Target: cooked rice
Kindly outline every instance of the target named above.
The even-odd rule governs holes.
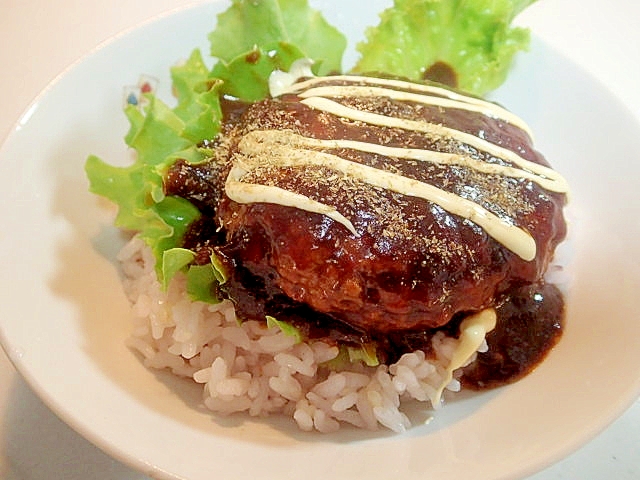
[[[203,400],[206,407],[220,414],[245,412],[254,417],[280,412],[293,418],[300,429],[307,431],[334,432],[344,423],[371,430],[383,426],[400,433],[412,425],[401,409],[402,404],[412,399],[425,403],[425,410],[439,407],[439,400],[432,400],[446,375],[446,368],[458,342],[440,333],[433,338],[435,359],[427,358],[422,351],[405,354],[394,365],[371,367],[358,363],[352,364],[346,370],[334,371],[325,364],[338,355],[338,348],[319,341],[297,343],[295,337],[285,334],[277,327],[267,328],[266,324],[254,320],[241,322],[236,319],[233,304],[227,300],[215,305],[189,300],[185,292],[185,277],[177,274],[165,292],[155,276],[153,255],[141,240],[134,238],[122,250],[119,255],[125,277],[125,290],[132,304],[134,328],[128,344],[142,355],[146,366],[159,369],[170,369],[174,374],[191,378],[203,386]],[[458,392],[460,385],[455,376],[446,389]]]

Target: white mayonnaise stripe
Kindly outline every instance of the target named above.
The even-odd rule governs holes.
[[[282,92],[285,93],[295,93],[321,83],[324,83],[336,80],[341,81],[359,83],[397,88],[409,91],[426,93],[440,96],[466,103],[485,106],[506,112],[512,113],[502,107],[491,102],[482,99],[461,94],[444,88],[431,85],[410,82],[401,80],[349,75],[335,75],[337,76],[314,77],[304,81],[293,84]]]
[[[394,100],[410,102],[446,108],[460,109],[478,113],[505,121],[523,130],[533,139],[533,134],[527,124],[514,114],[491,103],[473,103],[430,95],[401,90],[396,90],[373,86],[332,86],[313,87],[298,94],[302,99],[315,96],[322,97],[386,97]]]
[[[463,155],[446,153],[422,149],[416,149],[397,147],[390,147],[371,143],[348,140],[325,140],[302,136],[289,131],[254,131],[247,134],[257,139],[264,138],[278,143],[296,145],[316,148],[335,149],[348,149],[407,160],[414,160],[443,165],[455,165],[468,167],[482,173],[529,180],[550,191],[562,192],[562,185],[558,185],[557,181],[536,175],[528,171],[508,166],[480,161]]]
[[[359,110],[345,106],[337,102],[321,97],[310,97],[300,101],[312,108],[336,115],[344,118],[363,122],[372,125],[416,131],[446,138],[451,138],[497,157],[511,162],[534,173],[556,181],[561,186],[553,190],[567,192],[569,186],[562,176],[550,168],[528,161],[510,150],[498,146],[467,133],[431,123],[392,117]]]
[[[234,165],[227,177],[225,184],[225,193],[232,200],[238,203],[245,204],[264,202],[293,207],[307,211],[324,215],[345,226],[355,235],[357,235],[355,228],[350,220],[349,220],[332,207],[313,200],[304,195],[299,194],[274,186],[270,186],[258,184],[245,183],[240,180],[248,171],[240,165]]]
[[[351,178],[357,179],[370,185],[433,202],[439,205],[448,212],[470,220],[482,227],[490,236],[526,261],[532,260],[536,254],[536,244],[531,235],[522,229],[502,219],[476,203],[426,183],[372,167],[344,159],[338,156],[312,150],[302,150],[291,145],[280,145],[270,142],[258,141],[250,136],[244,136],[239,145],[239,150],[246,155],[247,168],[252,159],[258,166],[266,156],[274,164],[280,166],[304,166],[313,165],[336,170]],[[308,199],[295,206],[309,211]],[[249,195],[244,203],[259,201]],[[270,203],[281,203],[276,200]]]
[[[444,390],[453,378],[453,372],[457,369],[465,366],[481,346],[485,339],[487,334],[493,330],[496,326],[497,316],[496,312],[492,307],[481,311],[464,319],[459,328],[460,332],[458,343],[451,358],[441,385],[431,396],[432,405],[437,408],[440,403],[441,397]]]

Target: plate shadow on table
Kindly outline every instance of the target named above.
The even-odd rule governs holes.
[[[92,445],[56,416],[36,395],[17,373],[13,378],[9,390],[6,413],[3,423],[4,438],[0,439],[3,443],[9,463],[1,473],[4,480],[85,480],[89,478],[93,480],[146,480],[146,477],[130,469]]]

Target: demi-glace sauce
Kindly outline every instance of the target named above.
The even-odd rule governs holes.
[[[561,337],[564,321],[565,310],[563,297],[558,288],[551,284],[542,283],[516,289],[496,311],[498,318],[497,327],[487,335],[486,340],[489,347],[487,352],[479,353],[475,362],[465,368],[462,383],[466,388],[479,389],[492,388],[518,380],[527,374],[542,361],[549,351]]]
[[[531,147],[528,126],[509,112],[493,104],[431,85],[425,86],[395,80],[342,76],[331,79],[312,79],[291,85],[273,111],[266,103],[255,108],[225,99],[222,106],[232,138],[210,162],[196,166],[179,160],[166,175],[166,193],[187,198],[200,208],[203,217],[192,225],[184,239],[184,246],[196,252],[196,263],[207,263],[213,250],[226,267],[229,280],[219,287],[222,296],[233,299],[238,318],[264,319],[266,315],[294,324],[306,338],[357,346],[374,344],[381,363],[393,363],[404,353],[419,349],[432,354],[432,337],[439,331],[458,338],[461,322],[483,309],[495,309],[496,325],[486,338],[490,349],[464,370],[462,384],[475,389],[489,388],[514,381],[534,369],[561,336],[564,307],[562,294],[540,278],[566,228],[561,215],[567,184]],[[375,219],[370,203],[352,206],[343,193],[357,183],[354,198],[367,198],[384,203],[404,198],[396,212],[386,211],[386,218]],[[314,297],[314,291],[329,291],[315,272],[334,261],[326,285],[339,285],[329,297]],[[308,234],[286,248],[283,259],[276,258],[281,246],[308,227]],[[457,254],[460,227],[469,243],[465,247],[472,255]],[[434,249],[433,227],[451,252]],[[365,285],[354,290],[342,287],[366,276]],[[506,194],[499,185],[528,185]],[[419,239],[431,241],[429,254],[415,242]],[[402,255],[380,249],[381,239]],[[376,95],[389,99],[387,105],[378,106]],[[306,169],[317,176],[289,175]],[[467,177],[480,183],[465,187]],[[388,228],[397,224],[414,230]],[[365,256],[344,259],[353,252]],[[251,123],[242,113],[249,108]],[[326,184],[327,175],[339,180]],[[337,246],[343,256],[333,256]],[[290,283],[294,277],[304,284]]]

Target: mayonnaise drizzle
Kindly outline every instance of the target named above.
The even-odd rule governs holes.
[[[239,203],[244,204],[264,202],[265,203],[271,203],[298,208],[307,211],[324,215],[343,225],[349,229],[352,234],[358,235],[351,221],[338,212],[335,208],[314,200],[304,195],[298,194],[279,187],[258,184],[246,183],[241,181],[242,177],[247,174],[250,168],[238,162],[232,168],[226,179],[225,186],[225,192],[230,199]]]
[[[296,145],[277,142],[282,139],[281,132],[275,131],[253,131],[243,137],[238,148],[243,157],[237,160],[237,164],[247,171],[260,166],[264,158],[268,156],[269,162],[281,167],[300,166],[310,166],[323,167],[340,172],[346,176],[386,190],[430,201],[439,205],[448,212],[470,220],[482,227],[489,235],[527,261],[535,259],[536,247],[535,242],[529,233],[501,218],[474,202],[421,181],[366,165],[344,159],[336,155],[302,148]],[[296,206],[302,210],[315,211],[317,202],[304,196]],[[231,199],[238,201],[238,192],[234,191],[233,185],[226,185],[226,193]],[[262,201],[266,201],[264,194],[269,194],[264,185],[259,185]],[[273,195],[278,194],[278,187],[266,187],[273,189]],[[282,203],[274,197],[269,203]],[[259,201],[253,198],[253,202]]]
[[[454,371],[467,365],[472,357],[479,349],[485,340],[487,333],[491,332],[496,326],[497,317],[496,312],[493,308],[489,308],[474,314],[464,319],[460,325],[459,332],[458,344],[447,367],[441,384],[438,389],[433,392],[430,399],[433,406],[437,408],[440,403],[443,391],[452,380]]]
[[[312,89],[325,87],[313,87],[318,84],[330,81],[340,81],[357,83],[369,85],[396,88],[407,93],[420,93],[429,95],[421,95],[420,103],[453,108],[457,108],[482,113],[496,119],[500,119],[519,127],[526,132],[533,139],[533,135],[528,125],[516,115],[496,104],[474,97],[467,96],[448,89],[425,84],[414,83],[401,80],[349,75],[338,75],[327,77],[314,77],[291,85],[287,88],[281,88],[278,93],[297,93]],[[386,88],[383,95],[388,96],[393,94],[388,92],[399,92]],[[328,88],[343,88],[356,86],[329,86]],[[445,99],[449,99],[453,103],[447,104]],[[321,94],[317,96],[336,96]]]
[[[529,128],[521,119],[495,104],[430,85],[418,84],[398,80],[346,75],[327,77],[317,77],[288,85],[282,80],[278,85],[278,94],[295,93],[301,98],[300,102],[312,108],[343,118],[381,127],[395,128],[424,133],[433,137],[457,141],[484,153],[511,163],[511,166],[477,159],[468,154],[449,153],[413,148],[403,148],[349,140],[324,140],[307,137],[283,130],[254,131],[245,135],[241,140],[225,185],[225,192],[229,198],[239,203],[274,203],[324,215],[343,225],[354,235],[358,235],[353,223],[334,207],[277,186],[249,183],[243,180],[246,175],[266,162],[278,168],[311,166],[327,168],[369,185],[405,195],[424,199],[439,205],[447,211],[472,221],[480,226],[492,237],[526,261],[534,260],[536,253],[536,243],[528,232],[472,201],[424,182],[346,159],[318,149],[349,149],[405,160],[423,161],[443,165],[456,165],[470,168],[482,173],[529,180],[552,192],[568,192],[568,185],[564,178],[552,169],[525,159],[516,153],[471,134],[441,125],[424,121],[393,117],[349,107],[329,98],[360,97],[384,97],[394,100],[472,111],[511,123],[531,135]],[[333,80],[359,83],[360,85],[316,85]]]
[[[490,117],[503,120],[523,130],[532,138],[533,134],[527,124],[515,115],[490,103],[469,103],[448,98],[373,86],[322,86],[309,89],[300,93],[300,98],[318,97],[385,97],[399,101],[411,102],[426,105],[457,109],[484,114]]]
[[[292,144],[314,148],[335,149],[348,149],[406,160],[414,160],[442,165],[454,165],[468,167],[482,173],[530,180],[535,183],[550,191],[561,192],[565,191],[561,182],[554,178],[548,178],[524,169],[493,163],[489,163],[463,155],[422,149],[395,147],[391,147],[372,143],[338,139],[327,140],[302,136],[286,131],[272,131],[271,140],[286,144]],[[530,170],[538,170],[539,165],[523,159],[523,164]]]
[[[444,138],[451,138],[494,156],[511,162],[520,167],[528,168],[535,173],[551,179],[559,185],[555,191],[568,191],[568,185],[562,176],[550,168],[528,161],[512,151],[491,143],[473,135],[447,127],[423,121],[412,120],[387,116],[355,109],[323,97],[310,97],[300,101],[312,108],[336,115],[347,119],[360,121],[368,124],[385,127],[396,128],[420,132]]]

